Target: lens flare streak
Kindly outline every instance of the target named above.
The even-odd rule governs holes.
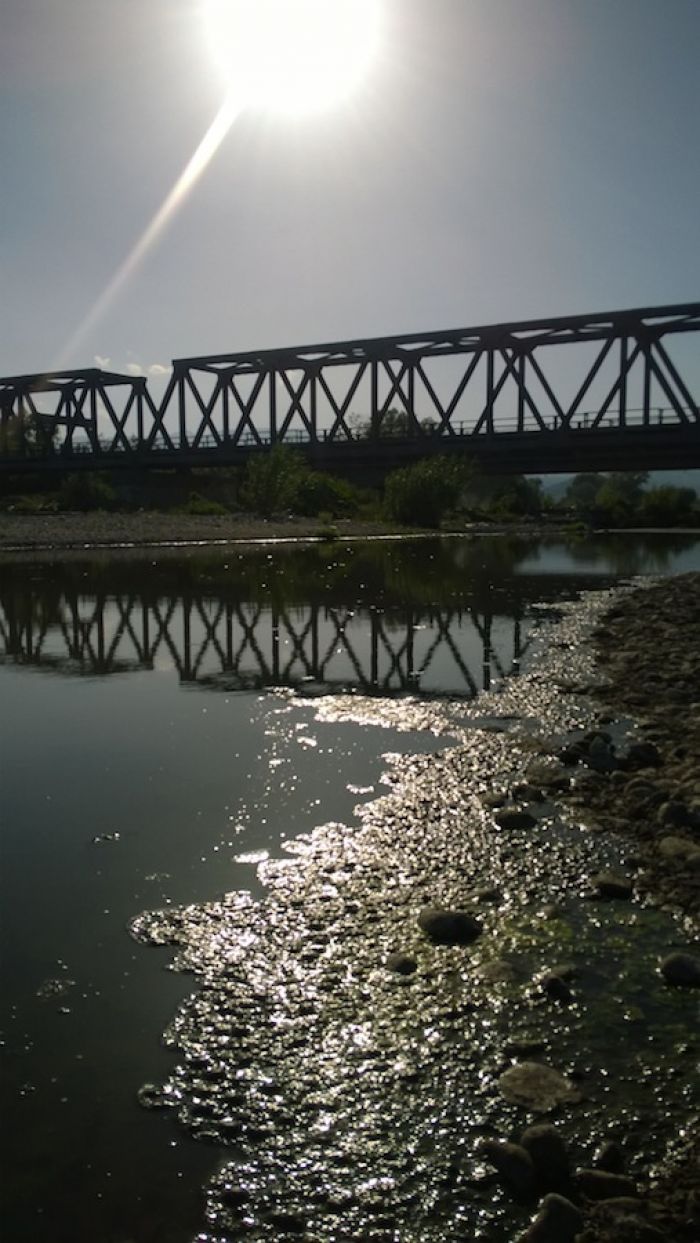
[[[143,261],[169,222],[180,207],[215,155],[242,109],[240,105],[232,96],[228,95],[193,154],[162,203],[126,257],[62,351],[56,366],[62,365],[70,358],[89,332],[102,317],[112,304],[115,298]]]

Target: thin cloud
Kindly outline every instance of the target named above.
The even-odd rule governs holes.
[[[105,357],[101,356],[98,354],[94,354],[94,360],[95,364],[101,369],[109,369],[111,365],[111,357]]]
[[[161,376],[170,375],[172,368],[159,363],[153,363],[148,368],[148,374],[152,376]]]

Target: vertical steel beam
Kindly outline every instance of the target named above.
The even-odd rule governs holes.
[[[97,402],[97,391],[94,381],[90,383],[89,396],[89,414],[90,422],[89,437],[94,454],[99,454],[100,448],[98,429]]]
[[[370,377],[370,421],[372,438],[377,439],[379,432],[379,365],[376,359],[371,362]]]
[[[487,352],[487,393],[486,400],[487,416],[486,420],[487,432],[490,435],[494,433],[494,350],[490,348]]]
[[[517,428],[518,432],[524,432],[525,410],[526,368],[526,356],[524,351],[520,351],[518,358],[517,368],[518,380],[518,398],[517,421]]]
[[[277,393],[276,389],[277,375],[275,368],[271,368],[269,372],[269,440],[271,445],[277,444]]]
[[[224,441],[228,441],[230,436],[230,410],[229,406],[231,374],[227,372],[220,377],[221,391],[222,417],[222,429]]]
[[[644,361],[643,394],[643,424],[646,428],[650,425],[651,417],[651,373],[650,344],[649,340],[645,337],[643,345]]]
[[[415,366],[412,361],[408,366],[407,377],[407,394],[406,401],[408,413],[408,418],[409,434],[414,438],[418,436],[419,432],[419,425],[415,407]]]
[[[621,428],[626,426],[627,418],[627,388],[628,366],[628,338],[626,334],[620,338],[620,379],[619,402],[619,416],[618,423]]]
[[[317,395],[318,373],[316,368],[311,370],[309,384],[310,393],[309,400],[310,422],[310,436],[312,444],[316,444],[318,439],[317,430]]]
[[[179,443],[181,448],[187,447],[186,404],[185,376],[184,372],[180,371],[177,378],[178,410],[178,425]]]

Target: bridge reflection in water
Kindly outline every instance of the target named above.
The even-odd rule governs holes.
[[[467,698],[517,669],[528,644],[536,611],[576,592],[643,571],[668,569],[684,550],[697,544],[695,534],[640,538],[591,538],[565,545],[521,537],[383,542],[242,552],[235,549],[135,553],[122,557],[89,554],[30,563],[5,557],[0,568],[0,663],[77,676],[107,676],[146,671],[176,674],[183,685],[238,692],[281,686],[307,692],[356,690],[369,694],[442,694]]]
[[[442,693],[471,697],[497,677],[517,671],[525,644],[521,617],[494,616],[491,611],[439,608],[381,610],[314,603],[287,607],[188,595],[154,600],[136,593],[88,595],[64,591],[47,612],[39,600],[0,591],[0,661],[68,674],[105,676],[141,670],[176,670],[181,683],[230,691],[280,687],[334,691],[359,689],[365,693]]]

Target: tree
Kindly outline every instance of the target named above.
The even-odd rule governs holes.
[[[467,463],[441,457],[432,457],[390,473],[385,481],[384,504],[388,517],[404,525],[438,528],[445,514],[456,506],[472,469]]]
[[[695,524],[698,514],[697,508],[698,496],[692,488],[681,488],[669,485],[652,488],[643,494],[639,508],[639,518],[645,525],[669,527]]]
[[[288,446],[277,445],[268,452],[249,458],[240,492],[240,499],[246,509],[266,517],[293,506],[300,479],[308,469],[302,459]]]
[[[392,407],[384,413],[378,428],[378,434],[381,439],[411,437],[414,433],[414,426],[408,411]],[[348,422],[355,438],[360,439],[369,439],[373,436],[372,420],[357,413],[352,413],[349,418]],[[424,434],[431,434],[436,430],[438,425],[436,421],[429,417],[418,419],[418,426]]]
[[[633,521],[642,498],[642,489],[648,478],[648,472],[613,472],[606,477],[604,482],[597,492],[594,503],[594,515],[596,520],[610,526],[621,526]]]
[[[14,457],[46,457],[54,452],[54,441],[58,428],[56,423],[38,413],[30,411],[23,414],[14,414],[4,418],[0,426],[0,455]]]
[[[565,507],[573,508],[578,512],[590,512],[594,506],[596,495],[605,482],[605,476],[599,473],[582,473],[576,475],[569,483],[562,499]]]

